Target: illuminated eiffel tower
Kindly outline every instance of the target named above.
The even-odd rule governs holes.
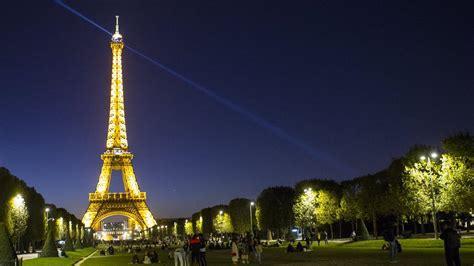
[[[89,194],[89,206],[82,220],[85,226],[100,231],[101,221],[112,216],[126,216],[129,220],[129,227],[133,228],[140,227],[144,229],[154,226],[156,222],[146,203],[146,192],[141,192],[132,165],[133,154],[128,151],[128,146],[125,121],[123,89],[122,68],[122,61],[121,57],[124,46],[120,32],[119,34],[118,16],[116,16],[116,30],[112,37],[110,44],[113,56],[112,63],[112,71],[110,109],[108,129],[106,146],[106,150],[101,156],[103,164],[95,192]],[[113,170],[121,170],[125,192],[109,192],[111,178]]]

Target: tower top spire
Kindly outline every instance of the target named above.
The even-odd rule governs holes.
[[[119,17],[120,16],[116,15],[116,32],[114,33],[119,33],[119,22],[118,24]]]
[[[112,37],[112,41],[115,42],[121,42],[122,40],[122,36],[119,32],[119,24],[118,19],[119,21],[119,17],[120,16],[116,15],[116,23],[115,32]]]

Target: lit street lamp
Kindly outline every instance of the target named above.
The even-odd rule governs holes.
[[[253,231],[252,210],[252,205],[253,207],[255,203],[252,200],[250,203],[250,222],[251,234],[252,238],[254,233]]]
[[[436,216],[436,205],[434,193],[434,188],[433,186],[432,173],[430,169],[429,179],[430,177],[430,183],[432,206],[432,214],[433,224],[434,228],[435,238],[438,239],[437,217]],[[431,162],[430,157],[435,160],[438,156],[439,155],[435,152],[433,152],[429,155],[431,156],[422,156],[420,158],[422,161],[427,160],[427,164],[430,164]]]

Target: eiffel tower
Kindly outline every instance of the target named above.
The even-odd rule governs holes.
[[[112,63],[112,69],[110,109],[106,147],[106,151],[101,156],[103,164],[95,192],[89,194],[89,205],[87,210],[83,217],[82,221],[87,228],[92,228],[99,232],[101,225],[101,221],[109,217],[118,215],[127,217],[129,221],[129,227],[146,229],[155,226],[156,222],[146,203],[146,192],[141,192],[132,165],[133,154],[128,151],[128,145],[125,121],[123,89],[122,68],[122,51],[124,47],[121,34],[119,33],[118,16],[116,16],[116,30],[112,37],[110,44],[113,56]],[[121,170],[125,192],[109,192],[111,178],[113,170]]]

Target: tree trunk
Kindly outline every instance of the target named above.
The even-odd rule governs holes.
[[[470,231],[470,219],[467,219],[466,223],[467,233],[471,232]]]
[[[372,215],[373,229],[373,236],[376,240],[378,238],[377,229],[377,222],[375,212],[371,213],[374,215]]]
[[[421,227],[421,231],[422,235],[425,235],[426,234],[424,220],[424,215],[422,215],[421,218],[421,225],[420,223]]]
[[[397,214],[396,221],[396,236],[399,236],[400,234],[399,226],[400,220],[400,218]]]
[[[404,223],[405,222],[401,221],[401,227],[402,235],[404,233],[405,229]]]
[[[415,234],[419,233],[417,231],[417,221],[415,215],[413,218],[413,228],[414,234]]]
[[[333,226],[331,222],[330,226],[331,240],[333,239]]]
[[[343,238],[342,237],[342,222],[343,221],[339,220],[339,239]]]
[[[359,223],[355,222],[355,229],[356,233],[358,229],[358,224]]]
[[[272,235],[272,231],[269,229],[267,229],[267,240],[273,240]]]

